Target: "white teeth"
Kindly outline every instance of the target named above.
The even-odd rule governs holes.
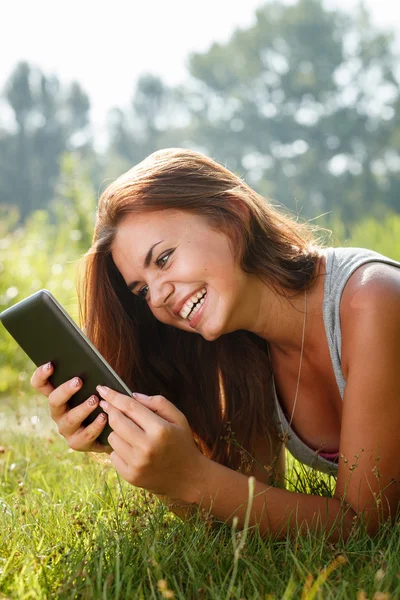
[[[189,322],[193,317],[194,315],[195,314],[200,310],[201,306],[201,304],[200,303],[195,306],[195,307],[188,317]]]
[[[204,288],[192,296],[184,305],[181,310],[179,314],[183,319],[187,318],[192,309],[194,304],[200,299],[201,299],[199,303],[192,312],[192,316],[197,311],[196,309],[200,308],[200,304],[204,303],[204,299],[206,294],[206,288]]]

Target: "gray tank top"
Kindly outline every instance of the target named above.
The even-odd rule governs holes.
[[[347,282],[352,273],[363,264],[370,262],[380,262],[395,266],[400,268],[400,263],[374,251],[360,248],[325,248],[324,252],[326,259],[326,271],[324,281],[323,319],[335,376],[342,400],[346,383],[341,368],[341,338],[340,315],[340,302],[342,293]],[[296,459],[305,464],[325,473],[336,475],[338,467],[337,463],[320,456],[317,452],[306,445],[289,426],[288,421],[282,410],[277,397],[275,385],[273,380],[273,390],[277,412],[276,415],[278,427],[284,435],[287,431],[289,435],[286,447]]]

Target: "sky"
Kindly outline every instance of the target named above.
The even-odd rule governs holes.
[[[25,60],[37,66],[48,75],[56,74],[64,85],[77,79],[91,99],[91,117],[95,127],[100,129],[104,124],[107,111],[114,106],[127,107],[138,76],[146,72],[160,75],[165,83],[174,84],[184,81],[187,75],[187,59],[190,52],[206,51],[213,42],[226,42],[236,28],[247,28],[255,21],[255,9],[264,4],[264,0],[165,0],[69,0],[65,2],[50,0],[15,0],[6,3],[2,9],[2,27],[0,43],[0,91],[19,60]],[[396,0],[364,0],[377,26],[392,27],[400,33],[400,2]],[[358,0],[325,0],[328,6],[337,6],[350,11]],[[0,123],[7,120],[4,105],[0,105]],[[294,0],[282,0],[289,4]]]

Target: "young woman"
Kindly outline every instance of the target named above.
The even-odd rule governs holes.
[[[100,197],[92,246],[84,257],[78,287],[81,321],[84,331],[134,393],[132,397],[99,387],[98,396],[69,411],[66,403],[82,383],[77,379],[53,389],[48,379],[53,367],[36,369],[31,384],[49,398],[51,416],[72,449],[108,453],[117,472],[134,486],[142,487],[182,507],[200,505],[219,520],[231,522],[236,515],[243,526],[249,494],[249,475],[256,477],[250,524],[259,524],[261,534],[284,534],[300,527],[327,530],[332,539],[348,535],[358,516],[364,517],[369,532],[376,532],[381,519],[395,518],[400,496],[400,263],[372,251],[356,248],[324,248],[314,239],[312,229],[285,216],[227,169],[199,153],[180,149],[168,149],[154,153],[109,186]],[[290,492],[282,487],[285,445],[299,461],[337,476],[336,493],[330,498]],[[113,430],[105,447],[95,441],[108,419],[103,413],[86,428],[81,424],[100,401]]]

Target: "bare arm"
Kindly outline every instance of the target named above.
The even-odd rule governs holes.
[[[252,466],[246,473],[247,476],[254,476],[257,481],[270,485],[278,485],[284,488],[285,472],[285,448],[276,436],[265,435],[258,438],[255,444],[254,459]],[[183,520],[189,518],[197,513],[199,508],[197,504],[186,502],[182,500],[169,498],[166,496],[157,495],[158,498],[173,512]],[[209,515],[210,511],[204,506],[204,515]]]
[[[330,540],[335,541],[340,539],[342,533],[346,538],[354,523],[355,512],[346,504],[342,502],[337,498],[328,498],[291,492],[271,486],[256,480],[249,526],[258,525],[262,536],[267,536],[273,534],[284,538],[288,532],[293,533],[295,529],[310,529],[316,531],[325,531],[330,532]],[[219,520],[232,524],[234,516],[238,516],[238,528],[243,527],[248,501],[248,477],[203,457],[203,472],[196,488],[186,497],[185,501],[208,511]]]

